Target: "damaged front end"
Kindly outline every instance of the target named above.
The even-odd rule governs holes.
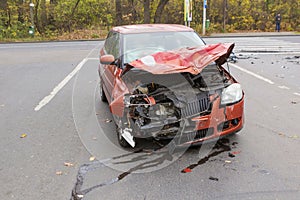
[[[127,68],[118,81],[120,85],[126,86],[127,92],[118,91],[116,87],[114,93],[119,95],[111,104],[111,110],[115,117],[120,139],[125,139],[132,147],[136,146],[134,138],[153,138],[157,140],[168,139],[176,139],[178,145],[183,144],[191,144],[222,135],[241,129],[242,125],[243,101],[242,102],[243,94],[232,101],[226,101],[227,96],[223,92],[232,85],[237,84],[233,78],[221,65],[224,53],[220,56],[217,56],[201,66],[195,62],[195,58],[198,63],[200,59],[194,55],[192,67],[187,59],[183,59],[179,57],[181,64],[177,71],[175,67],[170,68],[170,63],[167,64],[169,68],[163,68],[161,63],[149,67],[149,59],[146,67],[137,66],[136,63],[130,63]],[[118,105],[122,108],[122,113],[113,113],[114,107]],[[187,68],[181,63],[185,63]],[[156,70],[161,68],[161,72]]]

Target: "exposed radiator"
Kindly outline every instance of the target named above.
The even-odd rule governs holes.
[[[184,118],[195,115],[201,112],[206,111],[209,107],[209,105],[210,101],[207,93],[200,93],[195,96],[195,99],[189,101],[185,107],[181,109],[181,117]]]

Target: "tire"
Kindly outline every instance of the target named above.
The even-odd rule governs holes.
[[[100,98],[102,102],[107,102],[107,98],[104,92],[103,87],[103,83],[100,83]]]

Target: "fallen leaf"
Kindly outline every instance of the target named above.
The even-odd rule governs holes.
[[[71,167],[75,165],[69,162],[65,162],[64,165],[64,166]]]
[[[25,134],[21,134],[20,138],[24,138],[27,137],[27,134],[23,133]]]
[[[93,157],[92,155],[89,159],[89,161],[94,161],[95,159],[94,155]]]
[[[236,151],[232,152],[232,154],[236,155],[241,153],[241,151]]]
[[[57,170],[56,175],[63,175],[63,172],[62,171],[58,171]]]
[[[191,169],[187,167],[188,168],[183,169],[182,172],[183,173],[188,173],[193,171]]]

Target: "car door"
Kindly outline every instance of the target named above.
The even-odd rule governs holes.
[[[114,87],[115,79],[118,70],[118,66],[114,65],[102,65],[102,69],[100,69],[101,76],[103,83],[103,89],[105,93],[109,103],[111,103],[112,97],[112,92]],[[101,51],[101,55],[104,55],[109,54],[113,55],[116,59],[120,57],[120,37],[118,32],[110,32],[107,37],[104,46],[103,50]]]

